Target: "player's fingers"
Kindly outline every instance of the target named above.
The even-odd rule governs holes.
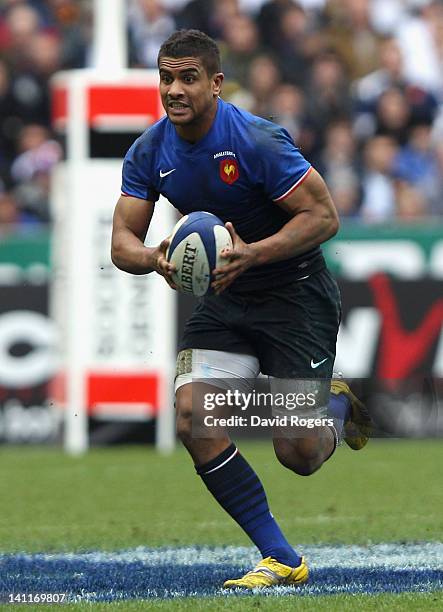
[[[228,269],[221,268],[214,270],[212,273],[212,277],[217,280],[222,280],[220,279],[226,278],[227,275],[232,272],[232,269]]]
[[[224,259],[228,259],[232,257],[233,253],[232,249],[228,248],[224,248],[220,253],[220,256]]]
[[[231,280],[223,283],[223,284],[216,287],[214,287],[215,294],[218,295],[220,294],[228,288],[232,283],[234,279]]]
[[[226,230],[227,228],[229,232],[231,236],[231,237],[236,235],[235,229],[232,223],[232,222],[229,221],[225,223]]]
[[[166,238],[162,240],[159,246],[159,249],[165,254],[170,243],[170,239],[168,238]]]
[[[213,270],[213,275],[216,276],[218,275],[225,276],[235,271],[243,269],[242,268],[242,262],[239,260],[234,260],[224,265]]]
[[[216,279],[221,279],[226,273],[223,268],[217,268],[219,269],[214,269],[212,272],[212,277]]]
[[[160,257],[158,261],[158,269],[160,273],[161,274],[166,277],[171,277],[172,273],[176,271],[176,269],[174,265],[170,263],[164,258]]]
[[[216,279],[211,285],[211,286],[217,294],[224,290],[239,276],[240,272],[237,270],[229,272],[231,273],[225,274]]]
[[[163,257],[159,257],[157,261],[157,265],[158,269],[162,275],[168,271],[168,264],[167,260]]]
[[[166,266],[165,268],[160,270],[160,272],[163,277],[168,284],[172,289],[177,289],[177,287],[175,283],[174,282],[172,275],[172,271]]]
[[[231,222],[227,222],[226,221],[225,226],[229,233],[233,242],[234,244],[237,238],[238,240],[238,234],[237,234],[233,225]]]
[[[168,268],[173,266],[173,264],[168,261],[164,254],[160,254],[158,257],[157,261],[159,266],[160,266],[163,268]]]

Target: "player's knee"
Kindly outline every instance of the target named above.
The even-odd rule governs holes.
[[[178,438],[184,443],[190,440],[192,432],[192,418],[190,414],[183,413],[178,415],[176,421],[176,430]]]
[[[298,475],[305,476],[309,476],[316,472],[322,465],[317,461],[299,461],[293,466],[292,470]]]
[[[320,465],[317,460],[309,460],[303,459],[297,456],[288,457],[288,455],[276,453],[277,458],[282,465],[288,469],[292,471],[298,475],[304,476],[308,476],[312,474],[319,469]]]
[[[188,399],[187,394],[182,396],[178,393],[176,400],[176,430],[178,438],[187,446],[192,438],[192,403]]]
[[[283,441],[274,441],[274,445],[276,457],[283,466],[301,476],[308,476],[312,474],[320,468],[322,464],[321,458],[317,446],[309,440],[296,440],[290,441],[285,440]]]

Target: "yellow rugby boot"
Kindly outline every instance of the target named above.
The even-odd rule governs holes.
[[[224,583],[223,588],[243,588],[245,589],[266,588],[279,585],[286,586],[302,584],[308,580],[309,572],[303,556],[299,566],[295,568],[280,563],[271,557],[267,557],[258,563],[254,570],[251,571],[241,578],[228,580]]]
[[[349,419],[344,423],[344,440],[352,450],[360,450],[366,445],[372,432],[373,426],[371,417],[364,404],[353,394],[348,385],[343,379],[337,378],[331,379],[331,393],[338,395],[342,393],[349,399],[351,406],[351,414]]]

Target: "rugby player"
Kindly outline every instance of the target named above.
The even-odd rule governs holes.
[[[214,271],[213,294],[202,298],[186,325],[179,350],[175,383],[178,436],[190,453],[197,472],[212,495],[257,546],[263,558],[245,577],[225,581],[225,588],[251,588],[285,584],[301,584],[309,578],[306,562],[290,545],[270,511],[260,479],[223,430],[218,435],[194,436],[192,428],[193,413],[203,410],[198,400],[203,390],[221,390],[229,379],[243,388],[261,372],[270,377],[272,387],[303,391],[307,379],[316,381],[323,401],[315,407],[315,416],[329,415],[334,423],[302,430],[289,437],[277,429],[273,441],[276,457],[287,468],[304,477],[313,473],[331,456],[343,437],[352,449],[362,449],[369,437],[369,416],[343,380],[331,380],[340,315],[340,298],[338,288],[327,268],[319,245],[335,235],[339,225],[336,211],[322,177],[301,154],[286,131],[274,123],[255,116],[221,100],[222,76],[218,46],[211,38],[198,30],[182,30],[171,35],[162,45],[158,57],[161,99],[167,115],[147,130],[132,146],[124,159],[122,193],[113,215],[112,260],[120,269],[134,274],[159,273],[173,289],[172,266],[166,261],[167,238],[154,248],[143,245],[159,194],[163,194],[183,215],[198,210],[212,212],[225,222],[233,241],[233,248],[224,251],[226,265]]]

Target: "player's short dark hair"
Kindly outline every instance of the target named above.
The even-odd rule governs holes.
[[[215,41],[202,31],[195,29],[183,29],[173,33],[161,46],[158,55],[158,64],[162,56],[163,57],[181,58],[186,57],[199,57],[209,77],[221,70],[220,51]]]

